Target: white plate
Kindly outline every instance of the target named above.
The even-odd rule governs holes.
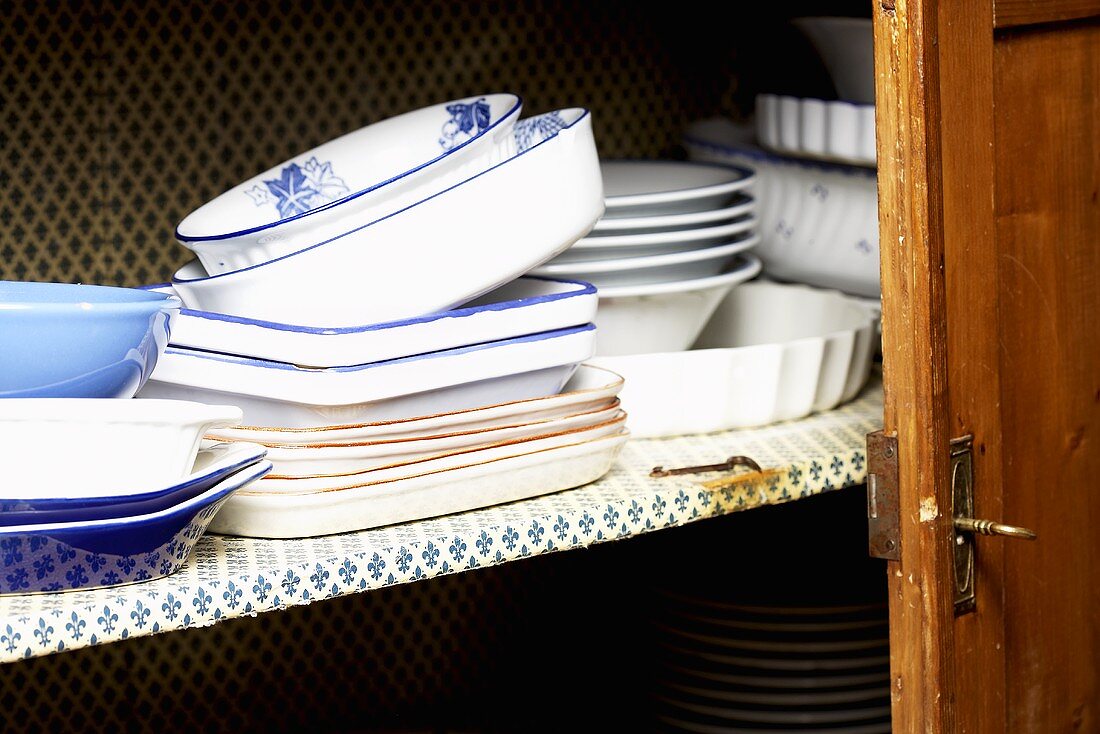
[[[697,250],[737,240],[742,240],[758,228],[758,221],[749,215],[738,220],[716,226],[676,231],[655,232],[642,234],[624,234],[582,239],[547,265],[543,269],[559,264],[667,254]]]
[[[757,245],[761,239],[758,234],[714,246],[657,255],[634,257],[617,257],[613,259],[585,260],[581,262],[553,262],[533,271],[541,275],[563,277],[573,277],[590,282],[600,290],[621,286],[626,287],[684,281],[711,277],[724,273],[737,255]]]
[[[640,234],[689,229],[710,225],[735,219],[753,213],[756,208],[755,198],[746,193],[737,193],[728,205],[721,208],[676,214],[613,218],[603,218],[597,222],[589,237],[613,236],[623,234]]]
[[[624,432],[617,435],[533,453],[520,453],[483,463],[346,490],[297,495],[262,493],[236,494],[215,517],[211,531],[235,535],[281,538],[330,534],[411,521],[525,499],[583,485],[602,477],[610,468],[627,437]]]
[[[594,363],[622,374],[626,380],[621,398],[636,437],[656,437],[700,433],[763,425],[828,410],[855,397],[868,379],[877,342],[876,318],[862,303],[834,291],[820,291],[805,286],[753,283],[733,289],[716,309],[691,351],[596,357]],[[598,348],[602,353],[604,335],[619,329],[629,330],[630,321],[612,328],[601,322]]]
[[[241,409],[228,405],[206,405],[194,402],[166,401],[137,401],[129,399],[71,399],[63,398],[29,399],[12,398],[0,400],[0,443],[5,486],[19,489],[20,497],[51,497],[61,485],[74,496],[83,497],[117,493],[121,487],[139,489],[169,485],[190,473],[204,433],[212,428],[240,424]]]
[[[729,666],[739,670],[736,674],[723,673],[687,668],[681,670],[707,679],[736,684],[747,684],[748,679],[756,679],[753,675],[745,679],[741,673],[742,669],[753,669],[766,670],[778,675],[760,676],[760,680],[776,680],[779,687],[818,687],[860,685],[885,679],[889,676],[888,670],[866,672],[866,668],[885,668],[889,663],[889,656],[886,651],[878,655],[819,658],[804,656],[793,658],[771,658],[767,657],[717,653],[712,650],[688,650],[662,641],[663,648],[694,663],[704,662],[719,666]],[[839,672],[849,674],[839,677],[833,673]],[[805,675],[814,673],[822,675]]]
[[[713,119],[691,125],[683,142],[693,158],[752,166],[757,172],[756,194],[759,203],[757,214],[763,239],[757,251],[764,261],[770,277],[824,287],[836,288],[855,295],[874,297],[880,296],[877,181],[875,170],[785,157],[763,151],[747,141],[752,139],[752,132],[725,120]]]
[[[595,328],[589,325],[388,361],[340,368],[302,369],[288,364],[221,355],[169,347],[139,397],[180,398],[240,405],[247,424],[297,428],[344,423],[389,420],[466,409],[512,400],[546,396],[560,391],[578,363],[592,356],[595,344]]]
[[[516,146],[513,129],[523,104],[514,94],[492,94],[447,102],[382,120],[337,138],[289,160],[230,189],[185,217],[176,230],[177,240],[197,254],[206,272],[212,275],[232,271],[288,255],[348,231],[353,223],[366,224],[439,192],[514,155]]]
[[[875,105],[766,94],[761,94],[756,97],[756,136],[762,146],[778,152],[799,157],[832,161],[840,163],[872,167],[876,165]]]
[[[188,308],[275,322],[315,324],[342,327],[405,319],[451,309],[516,278],[560,253],[588,232],[604,212],[602,183],[589,113],[582,109],[555,111],[534,120],[554,125],[552,135],[488,170],[384,218],[360,225],[304,250],[262,264],[216,276],[204,277],[193,268],[176,274],[172,284]]]
[[[740,725],[734,725],[726,726],[685,721],[679,718],[662,714],[657,717],[661,722],[680,731],[695,734],[774,734],[778,731],[785,731],[789,734],[853,734],[891,734],[891,724],[887,722],[848,727],[831,727],[824,729],[815,726],[805,729],[788,729],[778,730],[771,727],[763,729],[747,728]]]
[[[626,415],[620,409],[609,419],[598,424],[549,433],[538,433],[526,437],[452,450],[423,458],[400,460],[365,470],[337,475],[314,475],[295,477],[276,477],[266,484],[258,485],[257,492],[272,492],[282,494],[302,494],[349,489],[380,482],[397,480],[428,473],[443,471],[475,463],[481,463],[516,454],[546,450],[617,434],[624,429]]]
[[[699,633],[678,627],[655,623],[655,627],[665,634],[676,638],[680,644],[708,649],[718,649],[735,652],[744,657],[769,657],[773,653],[796,655],[811,657],[818,655],[837,655],[843,657],[848,653],[857,653],[863,656],[877,652],[887,652],[889,643],[888,637],[864,640],[779,641],[754,639],[738,639],[724,635],[720,636]]]
[[[209,437],[220,440],[257,442],[269,446],[310,444],[323,443],[327,445],[385,440],[397,440],[429,437],[552,420],[588,411],[610,407],[623,385],[622,378],[613,372],[588,365],[581,365],[564,386],[562,393],[543,397],[488,404],[471,409],[446,413],[437,413],[391,421],[298,429],[244,426],[211,431]]]
[[[702,716],[724,719],[741,723],[752,723],[794,726],[795,725],[814,726],[826,724],[851,724],[890,716],[891,709],[888,699],[884,705],[859,707],[833,710],[788,710],[784,711],[768,710],[741,709],[726,705],[693,702],[666,695],[657,695],[658,699],[678,709]]]
[[[682,213],[716,209],[725,206],[735,193],[746,190],[753,182],[752,170],[723,164],[659,160],[614,160],[601,162],[607,218],[632,217]]]
[[[560,432],[586,428],[615,419],[621,414],[617,399],[608,406],[557,419],[468,431],[415,439],[398,439],[349,444],[304,444],[293,446],[277,446],[269,449],[267,458],[274,463],[272,477],[292,477],[353,474],[396,464],[438,457],[457,451],[478,449],[508,441],[513,441]]]
[[[879,700],[889,700],[890,688],[888,676],[884,676],[880,684],[865,688],[842,691],[825,691],[808,693],[797,691],[768,692],[733,690],[718,688],[701,687],[663,679],[657,681],[656,686],[663,689],[721,703],[747,704],[754,706],[815,706],[860,703]]]
[[[596,289],[588,283],[523,277],[501,287],[460,308],[409,320],[352,327],[328,327],[279,324],[207,312],[184,309],[171,322],[170,345],[313,367],[331,367],[370,363],[449,349],[589,323],[595,314],[597,303]],[[161,292],[173,293],[170,285],[157,287]]]
[[[739,257],[737,264],[721,275],[691,280],[635,286],[608,287],[599,289],[599,305],[595,322],[598,328],[597,351],[598,355],[616,355],[646,352],[685,350],[694,342],[715,309],[734,286],[755,277],[761,270],[761,261],[749,253]]]

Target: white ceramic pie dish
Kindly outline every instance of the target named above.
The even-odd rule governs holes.
[[[723,163],[662,160],[610,160],[601,162],[607,218],[651,216],[706,211],[727,206],[733,197],[751,186],[754,178],[751,170]]]
[[[631,417],[631,428],[638,437],[659,437],[743,428],[800,418],[814,412],[828,410],[854,398],[867,382],[877,342],[876,317],[863,303],[839,293],[795,285],[748,283],[732,290],[717,309],[692,350],[596,358],[595,363],[622,374],[626,380],[620,399]]]
[[[731,289],[759,274],[762,262],[751,254],[744,254],[724,273],[710,277],[645,285],[612,287],[599,289],[600,300],[596,318],[598,328],[597,353],[602,356],[684,350],[693,343],[718,305]]]
[[[764,261],[768,275],[778,279],[837,289],[859,296],[876,297],[880,296],[877,180],[873,169],[797,159],[766,152],[751,143],[752,132],[725,120],[713,119],[694,124],[687,131],[683,142],[692,157],[754,166],[758,180],[754,192],[759,202],[757,214],[763,239],[756,251]]]
[[[272,476],[280,478],[290,477],[343,475],[373,470],[389,465],[421,460],[457,451],[481,448],[492,444],[529,438],[533,436],[588,427],[614,419],[621,414],[617,400],[613,400],[609,405],[563,417],[547,420],[462,431],[433,436],[337,444],[320,443],[276,446],[268,449],[268,458],[274,465]]]
[[[548,394],[544,397],[487,403],[470,409],[408,417],[401,419],[369,423],[334,425],[300,429],[245,426],[213,430],[207,435],[216,440],[256,442],[271,447],[294,445],[338,444],[405,440],[463,433],[506,426],[513,426],[537,423],[611,407],[623,385],[622,377],[610,371],[585,364],[579,367],[558,394]]]
[[[756,138],[763,147],[795,157],[820,159],[839,163],[872,167],[876,165],[875,105],[766,94],[756,96]]]
[[[757,229],[759,223],[750,214],[737,219],[715,225],[689,229],[635,234],[622,234],[584,238],[542,268],[546,268],[561,263],[582,263],[590,261],[665,255],[712,247],[742,239]]]
[[[600,478],[608,472],[629,434],[624,431],[616,435],[525,453],[518,450],[512,454],[439,471],[372,483],[344,490],[291,494],[261,491],[235,494],[216,516],[210,529],[215,532],[253,537],[290,538],[331,534],[406,522],[516,501],[584,485]]]
[[[333,367],[368,363],[439,351],[574,326],[591,322],[597,307],[596,291],[592,284],[524,276],[458,308],[402,321],[351,327],[323,327],[274,323],[214,313],[184,309],[172,321],[171,345],[175,346],[287,363],[303,367]],[[163,285],[156,290],[171,293],[171,285]]]
[[[138,397],[169,398],[233,404],[242,408],[247,424],[297,428],[344,423],[388,420],[467,409],[504,401],[540,397],[558,392],[578,365],[594,353],[595,327],[588,325],[394,360],[339,368],[303,369],[289,364],[222,355],[170,347]]]
[[[675,214],[612,218],[602,218],[597,222],[589,236],[591,238],[607,236],[644,234],[671,231],[678,231],[714,225],[740,218],[753,213],[756,208],[755,198],[746,193],[737,193],[721,208]]]
[[[206,272],[212,275],[229,272],[291,254],[378,219],[443,190],[515,155],[513,128],[522,107],[521,99],[511,94],[489,94],[447,102],[382,120],[337,138],[289,160],[230,189],[185,217],[175,230],[178,241],[196,253]]]
[[[516,125],[529,147],[518,145],[516,156],[382,219],[356,227],[298,252],[230,273],[207,277],[194,263],[179,270],[171,283],[188,308],[278,323],[299,323],[346,327],[404,319],[449,310],[518,277],[561,252],[586,234],[603,213],[603,188],[589,113],[582,109],[559,110]]]
[[[578,262],[553,262],[534,270],[536,274],[554,277],[565,277],[581,279],[594,285],[600,290],[619,286],[628,287],[705,278],[718,275],[725,271],[737,255],[759,244],[760,235],[755,235],[703,248],[669,252],[664,254],[634,257],[618,257],[613,259],[585,260]]]
[[[194,402],[158,400],[45,398],[41,399],[0,399],[0,444],[3,448],[4,482],[10,489],[2,495],[26,497],[51,497],[62,486],[76,498],[117,491],[119,487],[152,487],[169,485],[191,472],[204,433],[214,428],[240,424],[243,412],[232,405],[210,405]]]

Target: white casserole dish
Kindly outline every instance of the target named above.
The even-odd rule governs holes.
[[[504,401],[547,396],[558,392],[578,365],[594,353],[595,327],[588,325],[382,362],[327,369],[302,369],[289,364],[222,355],[170,347],[138,397],[173,398],[239,405],[248,424],[295,428],[342,423],[389,420],[472,408]]]
[[[505,161],[432,196],[377,221],[360,225],[301,251],[234,272],[208,277],[193,263],[177,272],[172,284],[188,308],[280,323],[299,323],[346,327],[411,318],[451,309],[512,280],[561,252],[586,234],[603,213],[603,189],[589,112],[570,108],[534,118],[548,124],[516,126],[531,145]],[[531,127],[545,130],[548,138],[531,137]]]

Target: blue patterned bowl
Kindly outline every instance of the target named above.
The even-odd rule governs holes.
[[[177,297],[144,290],[73,284],[0,281],[0,398],[132,398],[151,373],[169,338],[169,315],[179,311],[181,304]]]
[[[263,263],[307,248],[388,215],[447,188],[515,154],[513,127],[523,104],[514,94],[488,94],[443,103],[382,120],[330,141],[243,182],[194,211],[179,223],[175,234],[179,242],[195,252],[207,274],[216,275]]]
[[[114,519],[9,527],[0,532],[0,594],[18,594],[74,590],[120,585],[167,576],[179,570],[221,506],[236,490],[267,474],[272,468],[271,462],[261,461],[231,475],[204,493],[168,509],[155,513]]]
[[[78,522],[143,515],[167,510],[207,491],[231,475],[262,460],[267,452],[266,447],[252,443],[236,442],[209,444],[199,452],[194,469],[188,476],[164,486],[156,486],[137,492],[119,492],[87,496],[45,497],[18,497],[18,487],[0,490],[0,527]]]

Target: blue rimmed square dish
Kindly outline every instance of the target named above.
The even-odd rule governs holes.
[[[224,502],[240,488],[266,475],[271,469],[270,462],[262,461],[232,474],[202,494],[163,511],[144,515],[80,522],[13,526],[0,530],[0,594],[24,594],[86,589],[127,584],[167,576],[180,569]]]

